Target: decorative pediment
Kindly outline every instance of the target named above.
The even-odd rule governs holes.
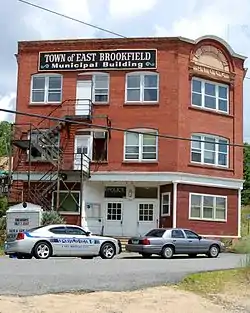
[[[197,49],[191,57],[190,68],[190,76],[197,75],[197,74],[206,78],[210,79],[210,78],[231,83],[233,83],[235,74],[231,72],[229,63],[226,57],[222,51],[214,46],[206,44]]]
[[[225,56],[222,51],[213,46],[209,45],[205,45],[197,49],[193,57],[193,62],[197,64],[197,65],[201,65],[206,66],[226,72],[230,72],[230,69],[229,64]]]

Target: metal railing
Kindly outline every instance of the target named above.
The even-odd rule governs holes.
[[[71,99],[66,101],[62,107],[62,112],[64,116],[69,117],[75,117],[79,116],[80,117],[91,118],[92,114],[93,106],[92,100],[90,99]]]

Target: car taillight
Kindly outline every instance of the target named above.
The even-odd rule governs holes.
[[[147,239],[143,239],[142,241],[142,245],[150,245],[150,243],[149,239],[145,238]]]
[[[23,240],[25,237],[24,233],[20,232],[17,234],[16,240]]]

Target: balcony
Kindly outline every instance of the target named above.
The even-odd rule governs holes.
[[[62,109],[64,117],[69,120],[83,120],[81,119],[87,120],[91,120],[92,116],[92,111],[93,105],[91,100],[89,99],[75,99],[73,100],[67,100],[63,106]]]
[[[77,171],[82,172],[87,176],[89,176],[90,172],[90,165],[91,161],[89,157],[86,154],[82,153],[72,153],[74,154],[65,153],[64,155],[63,153],[61,168],[62,171]]]

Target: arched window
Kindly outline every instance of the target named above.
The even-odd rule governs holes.
[[[158,134],[157,130],[149,129],[133,129],[134,133],[132,132],[126,132],[124,135],[124,161],[156,161],[158,157],[158,139],[157,134]]]
[[[191,146],[191,162],[196,163],[207,165],[213,165],[221,167],[229,167],[229,141],[225,138],[212,135],[208,134],[192,134],[191,139],[192,139]]]
[[[31,81],[31,97],[30,102],[33,103],[61,103],[62,99],[62,79],[63,81],[62,75],[58,74],[36,74],[32,76]]]
[[[159,94],[159,77],[158,73],[152,72],[134,72],[132,73],[128,73],[126,76],[126,97],[125,95],[126,102],[158,102]]]

